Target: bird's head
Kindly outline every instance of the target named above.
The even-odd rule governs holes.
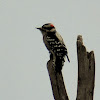
[[[39,29],[42,33],[44,35],[47,33],[51,33],[49,32],[54,33],[56,32],[56,30],[53,24],[51,23],[46,23],[48,24],[44,24],[42,27],[36,28]]]

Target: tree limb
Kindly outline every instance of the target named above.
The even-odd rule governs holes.
[[[86,48],[83,44],[82,36],[80,34],[77,39],[77,49],[78,63],[78,83],[77,96],[76,100],[93,100],[94,87],[95,79],[95,60],[94,53],[93,51],[89,52],[86,51]]]
[[[59,73],[56,72],[52,62],[52,59],[48,61],[47,66],[50,79],[53,93],[54,97],[55,100],[69,100],[67,95],[65,87],[63,78],[62,73],[63,72]]]

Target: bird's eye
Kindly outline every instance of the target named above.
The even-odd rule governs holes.
[[[49,30],[53,29],[55,27],[47,26],[42,26],[42,28]]]
[[[54,27],[43,27],[45,29],[50,30]]]
[[[54,28],[54,25],[50,23],[46,23],[48,24],[44,24],[42,27],[43,29],[50,30]]]

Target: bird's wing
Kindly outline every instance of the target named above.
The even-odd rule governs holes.
[[[62,51],[65,52],[66,55],[69,62],[70,62],[70,58],[69,60],[67,49],[66,46],[62,37],[58,32],[56,35],[56,38],[57,36],[60,43],[61,43]]]

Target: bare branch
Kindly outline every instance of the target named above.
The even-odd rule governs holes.
[[[53,93],[54,97],[55,100],[70,100],[68,98],[64,84],[63,75],[62,77],[62,73],[63,72],[59,73],[56,72],[52,62],[52,60],[49,60],[47,64],[48,71],[51,83]]]
[[[86,47],[83,45],[83,41],[82,36],[79,35],[77,39],[77,49],[78,63],[78,85],[77,96],[76,100],[93,100],[94,87],[95,79],[95,60],[94,53],[93,51],[89,52],[86,51]]]

